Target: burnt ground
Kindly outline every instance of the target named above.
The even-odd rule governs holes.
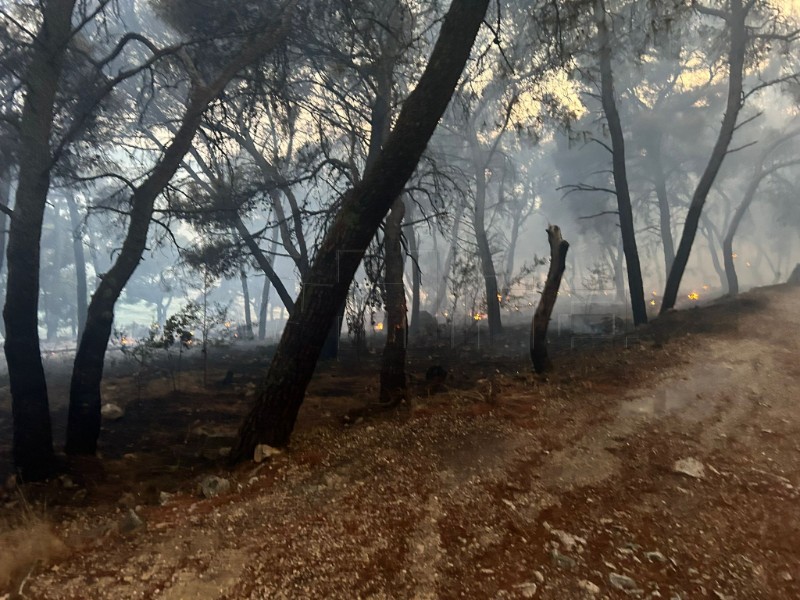
[[[104,426],[100,459],[72,463],[69,476],[7,492],[0,518],[0,598],[627,598],[800,598],[800,313],[800,286],[755,289],[735,299],[671,314],[638,332],[627,348],[620,340],[556,352],[556,372],[545,378],[533,375],[514,335],[490,349],[436,347],[416,348],[411,355],[412,401],[392,411],[370,411],[378,386],[375,355],[321,367],[311,387],[290,449],[260,464],[250,463],[228,472],[220,455],[245,411],[265,357],[229,356],[237,375],[233,388],[203,387],[200,371],[183,372],[178,393],[164,374],[150,376],[141,390],[133,373],[107,377],[104,398],[125,408],[125,416]],[[229,480],[232,490],[207,500],[198,494],[198,482],[211,473]],[[427,366],[443,363],[451,373],[441,389],[427,389],[423,377]],[[8,393],[0,403],[1,459],[7,459]],[[231,364],[218,364],[210,379],[220,380]]]

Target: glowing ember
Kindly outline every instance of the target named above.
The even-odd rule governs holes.
[[[651,293],[653,297],[657,297],[657,291],[652,291]]]
[[[655,306],[656,305],[656,301],[654,300],[650,300],[650,304],[651,306]]]
[[[479,321],[482,319],[482,315],[479,313],[475,313],[473,317],[473,318],[475,321]]]
[[[384,324],[381,322],[374,324],[374,330],[377,331],[382,331],[384,328]]]
[[[692,292],[687,296],[690,300],[695,301],[697,301],[699,298],[700,297],[698,293],[696,292]]]

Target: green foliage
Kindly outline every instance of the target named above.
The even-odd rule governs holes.
[[[202,324],[202,307],[196,302],[190,301],[179,312],[172,315],[166,320],[163,331],[162,338],[162,347],[168,349],[178,343],[182,349],[190,349],[194,336],[194,331]]]

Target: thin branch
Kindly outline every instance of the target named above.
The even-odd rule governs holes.
[[[613,211],[602,211],[598,213],[590,215],[578,217],[578,220],[585,220],[607,215],[614,215],[618,216],[620,212],[612,210]]]

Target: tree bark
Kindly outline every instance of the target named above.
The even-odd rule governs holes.
[[[232,218],[236,229],[240,236],[244,241],[253,257],[265,275],[275,288],[280,298],[290,315],[294,308],[294,303],[291,296],[282,281],[274,270],[274,254],[268,259],[261,250],[258,244],[242,221],[238,213],[234,212]]]
[[[547,332],[551,316],[557,297],[562,277],[566,267],[566,258],[569,247],[569,243],[563,239],[560,228],[554,224],[546,229],[551,252],[551,261],[542,295],[533,316],[530,340],[530,353],[535,372],[542,373],[549,371],[553,366],[547,350]]]
[[[686,268],[706,200],[712,186],[726,155],[735,130],[739,113],[743,104],[743,73],[747,36],[745,24],[748,9],[742,5],[742,0],[730,0],[730,10],[726,19],[730,28],[730,44],[728,56],[729,80],[726,108],[719,134],[708,163],[693,195],[674,262],[668,276],[660,311],[660,315],[674,307],[682,278]]]
[[[387,404],[395,404],[405,399],[406,389],[405,362],[406,358],[406,342],[408,334],[408,327],[405,288],[403,282],[403,252],[401,238],[403,217],[405,212],[405,206],[402,198],[397,198],[386,221],[384,229],[385,275],[385,300],[387,316],[386,342],[383,353],[380,377],[380,402]]]
[[[503,288],[501,294],[503,303],[507,301],[510,294],[513,276],[515,260],[516,246],[518,242],[520,227],[523,221],[522,206],[516,205],[512,217],[512,228],[506,255],[506,259]]]
[[[44,302],[44,318],[46,333],[46,339],[48,343],[56,341],[61,320],[61,311],[62,299],[57,291],[61,284],[60,277],[61,271],[66,262],[63,251],[64,245],[64,228],[60,226],[60,206],[54,201],[55,219],[52,234],[48,236],[52,246],[53,258],[45,270],[45,280],[41,292]]]
[[[52,0],[42,5],[42,22],[34,44],[24,80],[26,91],[19,131],[19,170],[14,211],[9,232],[7,254],[8,273],[5,305],[3,313],[6,329],[4,349],[8,365],[13,419],[13,453],[16,470],[24,480],[44,479],[55,472],[55,463],[46,382],[40,351],[38,331],[38,309],[40,274],[40,244],[45,206],[49,190],[53,157],[50,146],[56,94],[62,72],[66,49],[72,33],[71,18],[75,0]]]
[[[601,97],[603,109],[607,119],[612,145],[612,156],[613,172],[623,247],[627,267],[629,291],[634,324],[639,325],[647,322],[647,316],[641,269],[635,235],[634,223],[626,170],[624,137],[615,97],[611,59],[611,46],[606,19],[605,0],[595,0],[594,11],[598,29],[599,45],[599,56],[601,79]]]
[[[233,462],[251,458],[256,445],[263,443],[279,447],[287,445],[328,329],[337,309],[344,301],[351,282],[366,249],[386,214],[412,174],[454,91],[486,11],[488,0],[453,0],[426,68],[413,92],[408,97],[396,121],[396,125],[375,162],[358,184],[344,195],[339,212],[323,240],[303,285],[300,301],[285,330],[253,408],[243,422],[230,456]],[[339,254],[339,249],[350,250]]]
[[[270,290],[270,278],[265,276],[265,280],[263,285],[259,311],[259,316],[258,339],[262,341],[266,339],[266,327]],[[274,238],[272,242],[271,251],[268,259],[270,266],[274,265],[274,259],[277,249],[277,238]]]
[[[484,279],[490,342],[502,333],[502,326],[499,300],[498,295],[499,288],[491,250],[486,232],[485,219],[485,211],[487,184],[485,164],[481,157],[476,155],[473,159],[475,170],[476,184],[475,203],[473,217],[473,221],[482,273]],[[472,142],[474,151],[477,152],[477,138],[475,137]]]
[[[2,275],[5,264],[6,248],[7,230],[9,222],[9,215],[4,211],[0,211],[0,282],[2,282],[2,296],[0,301],[5,304],[5,288],[6,280]],[[11,210],[11,174],[9,169],[5,168],[0,174],[0,203],[7,209]],[[5,338],[5,322],[0,318],[0,332]]]
[[[204,113],[211,101],[215,99],[238,72],[276,47],[286,35],[294,4],[289,4],[276,28],[266,32],[251,42],[226,66],[218,77],[209,85],[194,85],[180,127],[150,174],[133,193],[127,234],[117,259],[102,279],[90,302],[85,330],[77,351],[71,381],[67,431],[66,451],[71,454],[95,454],[100,429],[101,383],[105,355],[113,324],[115,304],[122,290],[137,267],[145,248],[155,200],[169,182],[189,150]]]
[[[245,317],[245,325],[246,329],[245,336],[246,339],[251,339],[253,334],[252,329],[252,323],[249,288],[247,277],[245,270],[243,268],[240,272],[240,277],[242,288]]]
[[[659,133],[647,146],[647,154],[650,161],[658,204],[659,212],[659,223],[665,263],[665,274],[669,273],[675,257],[674,242],[671,226],[671,215],[665,177],[661,155],[661,144],[662,138]]]
[[[411,335],[416,334],[419,329],[420,297],[421,287],[421,274],[419,264],[419,248],[413,220],[415,212],[415,203],[409,198],[405,210],[406,222],[403,228],[405,237],[407,241],[411,266],[411,275],[412,285],[411,294],[412,304],[409,331]]]
[[[442,303],[447,293],[448,278],[457,249],[458,243],[458,237],[465,206],[463,202],[459,204],[455,215],[452,230],[452,237],[448,249],[448,251],[440,277],[434,304],[431,311],[434,316],[438,313]]]
[[[744,216],[755,198],[756,192],[764,178],[782,168],[797,165],[800,161],[796,160],[775,164],[768,168],[764,167],[765,162],[772,151],[779,145],[791,137],[797,136],[800,131],[795,130],[780,137],[764,149],[757,161],[752,177],[741,202],[734,213],[723,241],[722,248],[728,294],[732,296],[739,294],[739,285],[733,257],[733,240]]]
[[[81,227],[81,221],[75,199],[71,195],[67,195],[66,200],[69,212],[72,231],[72,241],[76,279],[76,302],[77,332],[77,341],[79,342],[85,328],[86,316],[88,308],[87,301],[88,296],[87,291],[86,266]]]

